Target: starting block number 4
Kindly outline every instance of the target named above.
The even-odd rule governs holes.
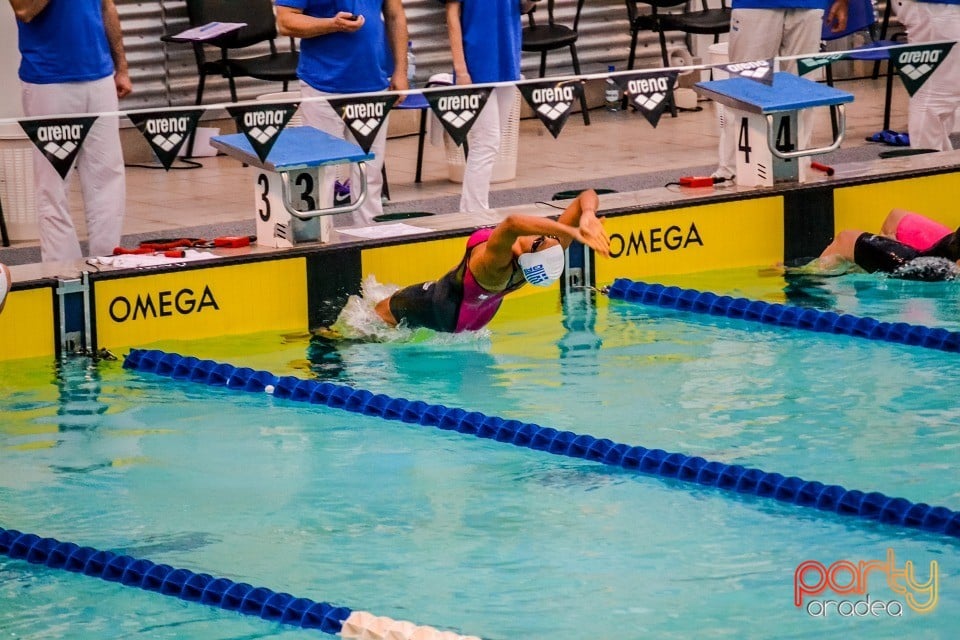
[[[783,159],[775,156],[769,147],[768,123],[765,117],[755,114],[741,114],[737,142],[737,183],[744,186],[770,186],[779,181],[802,181],[802,173],[805,173],[805,164],[794,158]],[[782,153],[794,152],[798,147],[800,119],[795,111],[774,114],[775,148]]]

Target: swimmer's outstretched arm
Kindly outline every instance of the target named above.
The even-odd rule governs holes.
[[[609,256],[609,239],[596,213],[599,202],[597,195],[592,189],[581,193],[564,211],[556,220],[544,217],[513,214],[509,216],[495,228],[482,253],[486,254],[482,261],[489,261],[497,267],[508,268],[514,258],[513,246],[517,239],[526,236],[548,235],[557,237],[561,245],[566,248],[575,240],[585,244],[605,256]]]
[[[599,206],[599,197],[592,188],[581,192],[559,217],[558,222],[572,226],[577,227],[582,237],[579,241],[584,243],[603,255],[609,258],[609,239],[602,225],[602,219],[597,217],[597,213]],[[570,244],[561,242],[565,248]]]

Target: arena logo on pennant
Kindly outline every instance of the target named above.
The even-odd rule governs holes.
[[[474,88],[466,87],[425,93],[428,102],[440,121],[445,130],[451,137],[457,146],[461,146],[466,139],[469,132],[487,101],[492,90],[488,88]]]
[[[913,96],[948,55],[955,43],[950,42],[939,44],[925,44],[905,47],[889,50],[890,60],[894,64],[909,95]]]
[[[757,81],[767,85],[773,85],[773,59],[724,64],[720,67],[732,77],[742,77]]]
[[[169,170],[186,141],[192,136],[204,111],[197,109],[179,112],[172,114],[168,111],[156,111],[128,113],[127,115],[141,133],[161,163],[165,170]]]
[[[265,161],[277,138],[298,108],[298,103],[250,105],[227,106],[227,110],[234,119],[238,128],[246,137],[260,160]]]
[[[394,95],[389,95],[369,98],[329,98],[329,103],[340,116],[354,137],[365,153],[369,153],[371,147],[389,112],[397,101],[398,97]]]
[[[53,166],[62,179],[66,179],[72,165],[84,141],[96,119],[96,115],[83,117],[51,119],[34,119],[20,120],[19,124],[29,138]]]
[[[558,82],[550,81],[542,81],[518,85],[521,93],[538,118],[555,138],[559,136],[572,110],[572,103],[579,98],[584,88],[580,80]]]
[[[655,129],[660,118],[667,105],[670,94],[674,87],[678,72],[653,73],[642,73],[619,76],[615,79],[628,97],[628,102],[636,107],[645,117]]]
[[[845,52],[838,52],[813,56],[802,58],[797,61],[798,65],[798,75],[803,76],[815,70],[833,63],[846,59],[849,55]]]

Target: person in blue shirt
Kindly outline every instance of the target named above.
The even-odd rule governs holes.
[[[520,79],[521,39],[521,0],[440,0],[446,3],[446,18],[456,85],[502,82],[514,82]],[[495,87],[472,128],[467,139],[469,150],[464,171],[460,208],[461,212],[484,212],[489,210],[489,190],[495,162],[500,149],[501,139],[516,99],[516,86]]]
[[[909,100],[908,129],[911,147],[944,151],[954,149],[950,137],[956,123],[955,115],[960,99],[960,51],[955,47]],[[910,44],[937,41],[960,41],[960,0],[895,0],[894,8],[900,21],[906,29]]]
[[[773,59],[779,56],[795,56],[819,52],[824,19],[834,31],[844,30],[847,22],[848,0],[733,0],[728,48],[730,63]],[[718,168],[713,177],[734,178],[738,137],[737,123],[729,123],[721,116],[721,139]],[[808,109],[801,116],[803,123],[799,148],[808,148],[812,125],[812,111]],[[782,65],[782,70],[796,73],[796,60],[791,60]]]
[[[300,38],[301,45],[298,70],[302,98],[408,89],[407,64],[408,36],[407,23],[401,0],[351,0],[349,5],[342,0],[276,0],[277,26],[281,34]],[[385,121],[369,150],[375,157],[367,166],[367,199],[356,213],[362,223],[372,224],[375,217],[382,214],[382,174],[388,125]],[[344,121],[325,100],[311,100],[300,103],[304,123],[342,139],[356,141]],[[360,184],[359,171],[355,167],[351,176],[351,184]],[[339,225],[346,219],[342,216],[337,216]],[[323,189],[333,191],[332,182]]]
[[[118,99],[131,94],[132,88],[123,46],[120,20],[113,0],[10,0],[17,20],[23,110],[28,117],[74,114],[92,114],[118,111]],[[109,256],[120,243],[126,196],[124,163],[117,115],[97,116],[76,158],[83,199],[88,237],[88,256]],[[69,209],[67,183],[40,152],[36,150],[33,163],[36,186],[36,209],[42,262],[80,260],[82,251]]]

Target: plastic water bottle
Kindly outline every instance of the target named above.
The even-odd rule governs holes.
[[[408,81],[411,85],[414,83],[416,72],[416,58],[412,48],[412,41],[408,41],[408,48],[407,57],[408,69],[407,71]]]
[[[619,87],[616,82],[611,76],[606,79],[605,94],[605,105],[607,111],[616,112],[620,110],[620,101],[621,99]],[[615,72],[615,66],[613,65],[608,65],[608,72]]]

